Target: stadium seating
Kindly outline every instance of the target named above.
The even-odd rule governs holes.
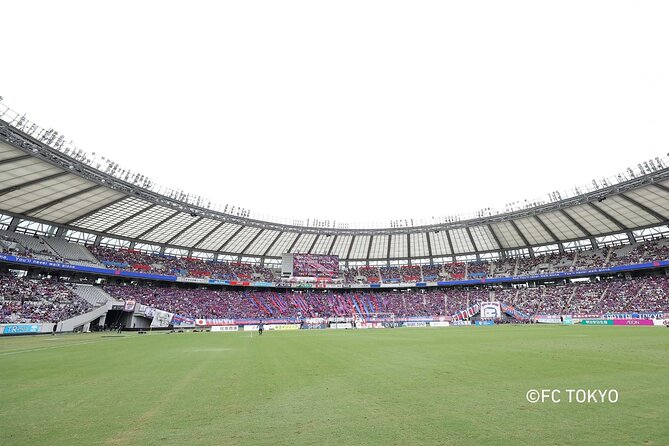
[[[1,275],[0,280],[0,323],[22,323],[55,322],[62,321],[87,312],[91,310],[93,306],[81,298],[66,286],[51,279],[38,280],[34,279],[20,278],[10,275]]]

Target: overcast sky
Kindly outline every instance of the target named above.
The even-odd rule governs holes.
[[[246,207],[255,216],[267,215],[387,226],[390,219],[421,219],[474,211],[573,187],[669,153],[669,2],[570,1],[554,2],[522,1],[356,1],[116,2],[21,1],[1,5],[0,95],[6,104],[45,127],[54,127],[87,151],[102,154],[160,183],[206,196],[215,202]]]

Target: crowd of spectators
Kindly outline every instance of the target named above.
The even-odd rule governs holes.
[[[92,310],[92,306],[78,296],[63,284],[51,279],[37,279],[19,278],[13,275],[0,275],[0,323],[27,323],[56,322],[65,320]]]
[[[206,261],[201,259],[184,257],[165,256],[127,249],[116,250],[112,248],[96,246],[89,246],[88,249],[108,268],[158,274],[240,281],[260,280],[265,281],[274,281],[276,277],[273,270],[261,266],[238,262],[222,262]]]

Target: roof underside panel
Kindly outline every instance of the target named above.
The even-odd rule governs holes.
[[[147,234],[144,238],[152,242],[165,243],[192,224],[196,221],[196,218],[184,213],[180,213],[164,222]]]
[[[197,248],[207,250],[217,251],[234,233],[236,231],[242,226],[232,223],[225,223],[214,231],[214,232],[208,235],[202,242],[198,243]]]
[[[388,234],[378,234],[373,236],[371,248],[369,256],[370,259],[383,259],[387,258],[388,248]]]
[[[516,224],[525,237],[531,245],[539,245],[553,243],[554,241],[548,232],[533,218],[523,218],[515,221]]]
[[[467,233],[465,228],[457,228],[450,231],[451,239],[453,246],[453,248],[456,254],[471,253],[475,251],[475,250]]]
[[[327,253],[333,241],[333,237],[327,234],[321,234],[316,242],[316,243],[311,251],[311,254],[320,254],[322,255]]]
[[[427,243],[427,233],[411,233],[410,237],[411,257],[427,257],[429,254]]]
[[[97,188],[87,192],[74,196],[55,205],[35,212],[29,215],[34,217],[58,223],[65,223],[109,204],[121,198],[123,194],[115,190],[103,188]]]
[[[269,246],[272,242],[278,235],[280,231],[265,229],[253,242],[245,252],[245,254],[252,255],[263,255]]]
[[[202,219],[192,227],[176,238],[171,243],[178,246],[184,246],[192,248],[195,243],[202,239],[220,223],[220,221],[209,219]]]
[[[63,170],[35,158],[29,158],[6,163],[2,165],[2,181],[0,184],[0,189],[4,189],[15,186],[18,186],[27,182],[38,180],[45,177],[56,174],[63,173]]]
[[[316,237],[316,234],[308,233],[304,233],[298,240],[290,251],[290,253],[307,253]]]
[[[175,212],[173,209],[161,206],[156,206],[142,212],[109,231],[111,233],[126,238],[135,238],[148,230]]]
[[[10,159],[25,155],[23,151],[12,146],[5,142],[0,142],[0,160]]]
[[[650,214],[640,207],[630,202],[619,196],[610,196],[604,201],[597,203],[593,203],[593,205],[600,208],[624,225],[628,228],[632,228],[660,223],[663,222]]]
[[[643,205],[653,210],[663,216],[665,221],[669,219],[669,196],[660,189],[655,187],[647,187],[642,189],[625,192],[625,195]]]
[[[583,226],[587,230],[594,235],[602,233],[606,233],[618,231],[623,231],[617,225],[587,205],[580,205],[565,209],[565,211]]]
[[[283,232],[268,252],[267,256],[275,257],[279,257],[283,254],[288,253],[288,250],[298,236],[298,232]]]
[[[332,248],[331,253],[332,255],[336,255],[343,259],[345,259],[348,253],[349,248],[351,244],[352,236],[348,235],[339,235],[335,241]]]
[[[499,222],[492,225],[497,234],[501,244],[502,244],[504,249],[513,249],[524,246],[525,244],[520,236],[513,226],[508,222]]]
[[[475,243],[479,251],[487,251],[496,250],[500,248],[494,238],[490,230],[487,226],[472,226],[470,230]]]
[[[240,254],[242,251],[253,239],[262,229],[257,227],[246,226],[237,234],[223,247],[223,251],[227,253]]]
[[[390,258],[408,258],[408,238],[406,234],[393,234],[391,237],[390,254]]]
[[[447,236],[446,231],[436,231],[434,232],[429,232],[430,242],[433,256],[450,255],[452,254],[449,244]]]
[[[67,175],[18,188],[18,189],[0,195],[0,209],[6,209],[16,213],[23,214],[30,210],[71,195],[86,189],[90,188],[93,184],[75,175],[69,174]]]
[[[288,249],[293,243],[299,234],[296,232],[283,232],[279,237],[272,247],[266,254],[270,257],[279,257],[283,254],[288,253]]]
[[[560,212],[554,212],[537,215],[555,235],[561,240],[565,240],[580,239],[588,236],[582,231]]]
[[[366,259],[369,245],[370,237],[369,235],[359,235],[355,237],[349,257],[351,259]]]
[[[138,212],[150,206],[148,202],[133,198],[128,198],[109,206],[104,207],[90,215],[76,220],[72,224],[75,226],[90,230],[102,232]]]

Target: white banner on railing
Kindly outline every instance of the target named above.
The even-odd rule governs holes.
[[[211,329],[212,332],[234,332],[238,331],[238,326],[236,325],[230,325],[226,326],[212,326]]]

